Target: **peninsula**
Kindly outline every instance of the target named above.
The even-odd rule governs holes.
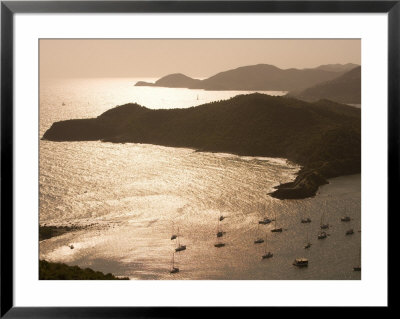
[[[288,97],[277,97],[256,93],[247,95],[240,95],[227,100],[209,103],[185,109],[162,109],[154,110],[135,104],[127,104],[116,107],[105,112],[96,118],[67,120],[54,123],[45,133],[41,139],[53,141],[81,141],[98,140],[117,143],[140,143],[155,144],[174,147],[189,147],[200,151],[223,152],[241,155],[285,158],[302,166],[295,180],[291,183],[279,185],[270,195],[280,199],[306,198],[315,195],[319,186],[327,183],[327,179],[343,175],[361,173],[361,110],[352,107],[326,100],[311,103]]]

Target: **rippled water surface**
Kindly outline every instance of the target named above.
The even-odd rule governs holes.
[[[291,181],[299,168],[283,159],[241,157],[229,154],[198,152],[188,149],[139,144],[117,144],[97,142],[60,142],[40,141],[40,223],[50,225],[80,225],[83,229],[40,242],[40,257],[52,261],[58,261],[137,279],[360,279],[360,273],[351,270],[360,263],[360,175],[335,178],[329,184],[320,188],[320,193],[313,199],[281,201],[267,195],[278,183]],[[42,82],[40,90],[40,136],[57,120],[97,116],[110,108],[124,103],[135,102],[151,108],[189,107],[211,101],[225,99],[245,92],[134,87],[135,79],[73,79]],[[181,272],[171,275],[169,271],[176,241],[169,238],[179,231],[181,243],[187,246],[187,250],[175,254],[175,261]],[[270,233],[274,225],[259,225],[258,221],[266,214],[277,219],[277,225],[285,230],[281,233]],[[321,215],[331,226],[326,239],[318,241],[317,236]],[[217,241],[218,219],[220,215],[227,217],[218,225],[225,234],[220,240],[227,245],[221,248],[213,247]],[[309,268],[297,269],[291,264],[296,257],[309,258]],[[273,253],[273,259],[261,260],[266,248]],[[267,236],[267,244],[254,244],[254,239]],[[353,220],[347,224],[340,221],[341,215],[350,215]],[[313,221],[309,224],[299,223],[302,217],[310,217]],[[312,244],[309,250],[303,249],[307,236]],[[355,234],[346,236],[345,231],[354,227]]]

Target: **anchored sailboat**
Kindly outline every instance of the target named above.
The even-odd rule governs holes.
[[[172,258],[172,266],[170,272],[171,273],[175,273],[179,272],[179,268],[177,267],[175,267],[174,262],[174,257],[175,253],[173,253]]]
[[[259,237],[254,241],[254,245],[255,244],[263,243],[264,241],[265,240],[260,237]],[[257,233],[259,233],[259,228],[257,224]]]
[[[274,224],[274,228],[270,230],[272,231],[270,232],[282,232],[282,228],[278,228],[277,226],[277,222],[276,211],[275,213]]]
[[[173,228],[173,233],[171,237],[171,240],[173,240],[177,238],[177,236],[178,235],[174,234],[174,230]],[[179,232],[179,226],[178,228],[178,234]]]
[[[220,237],[218,237],[218,242],[215,244],[214,245],[215,247],[220,248],[225,246],[225,243],[223,243],[220,241]]]
[[[218,219],[218,224],[217,233],[217,237],[222,237],[224,233],[223,232],[220,228],[220,219]]]
[[[265,259],[273,257],[273,256],[272,252],[268,251],[267,250],[267,235],[266,233],[265,247],[265,251],[263,256],[262,254],[262,259]]]
[[[182,245],[180,244],[179,233],[177,235],[177,242],[178,244],[176,249],[174,250],[177,252],[181,251],[186,250],[186,245]]]
[[[305,249],[309,249],[311,246],[312,245],[309,240],[308,231],[307,233],[306,242],[304,248]]]
[[[265,224],[263,225],[271,223],[272,221],[269,217],[265,216],[262,220],[259,221],[259,224]],[[263,207],[263,211],[265,211],[265,204]]]
[[[308,265],[308,259],[304,258],[298,258],[294,260],[293,265],[297,266],[298,267],[307,267]]]
[[[318,239],[325,239],[327,237],[327,233],[323,231],[320,231],[318,234]]]
[[[323,212],[321,216],[320,227],[322,229],[329,229],[329,225],[327,222],[326,224],[324,220],[325,214],[325,212]]]
[[[301,221],[301,223],[311,223],[311,219],[308,217],[304,218],[302,218]]]
[[[359,264],[357,266],[353,267],[353,271],[361,271],[361,247],[359,250],[358,256]]]

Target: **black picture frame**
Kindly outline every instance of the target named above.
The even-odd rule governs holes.
[[[172,318],[181,317],[188,318],[199,315],[206,315],[211,311],[213,315],[226,314],[226,309],[220,308],[171,308],[105,307],[71,307],[57,308],[35,307],[31,308],[15,307],[13,301],[13,151],[13,21],[15,13],[120,13],[125,12],[146,13],[197,13],[238,12],[254,13],[258,12],[279,13],[388,13],[388,152],[388,218],[398,213],[399,165],[399,139],[400,70],[400,0],[395,1],[1,1],[1,8],[1,282],[1,317],[12,318],[126,318]],[[235,309],[235,314],[249,316],[248,308]],[[304,308],[290,308],[297,316],[308,310]],[[392,305],[389,296],[388,305]],[[392,226],[388,222],[389,231]]]

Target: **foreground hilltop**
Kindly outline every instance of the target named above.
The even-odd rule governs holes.
[[[221,72],[204,80],[194,79],[180,73],[171,74],[161,78],[154,83],[140,81],[136,83],[136,86],[150,86],[174,88],[204,89],[207,90],[248,90],[281,91],[299,91],[323,82],[336,78],[347,71],[354,65],[350,64],[342,65],[323,65],[316,68],[306,69],[281,69],[275,66],[267,64],[259,64],[255,65],[245,66],[234,69]]]
[[[93,119],[81,119],[56,122],[43,134],[43,139],[55,141],[75,141],[98,140],[120,143],[126,142],[155,144],[167,146],[195,148],[202,151],[225,152],[242,155],[286,158],[303,166],[294,182],[280,186],[272,195],[278,198],[302,198],[314,195],[319,185],[326,183],[326,178],[360,172],[361,146],[361,113],[359,109],[325,100],[313,103],[304,102],[293,98],[276,97],[255,93],[248,95],[242,95],[223,101],[214,102],[186,109],[151,110],[136,104],[127,104],[113,108]]]

